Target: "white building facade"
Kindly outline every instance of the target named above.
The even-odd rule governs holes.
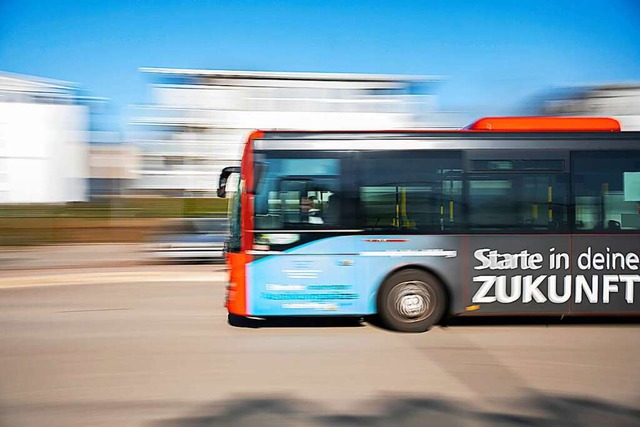
[[[75,89],[66,83],[5,73],[0,73],[0,203],[56,203],[86,200],[88,168],[88,131],[89,117],[88,108],[80,103]]]
[[[560,96],[544,101],[541,110],[541,114],[579,116],[607,116],[615,118],[620,122],[623,131],[640,131],[640,83],[631,84],[614,84],[575,89],[573,94],[566,96]]]
[[[178,196],[211,196],[215,194],[219,172],[223,167],[238,164],[243,144],[249,133],[256,129],[321,130],[334,129],[338,130],[407,129],[428,126],[430,118],[436,114],[436,98],[432,90],[439,81],[437,77],[346,74],[251,72],[204,70],[192,70],[147,68],[142,70],[152,81],[152,90],[156,104],[136,108],[134,125],[137,129],[133,137],[140,151],[140,177],[134,186],[139,193],[160,194]]]

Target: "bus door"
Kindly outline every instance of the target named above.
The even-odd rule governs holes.
[[[568,154],[514,151],[490,151],[467,152],[464,188],[467,227],[469,231],[465,283],[466,313],[481,314],[493,313],[510,314],[564,314],[571,310],[571,244],[569,230],[569,199]]]
[[[355,231],[348,228],[348,198],[345,183],[350,171],[345,170],[348,159],[338,155],[314,153],[316,157],[266,158],[267,169],[264,182],[256,196],[255,205],[256,230],[253,251],[254,260],[248,270],[250,286],[248,296],[250,314],[258,316],[281,315],[345,315],[362,313],[363,299],[356,285],[357,260],[353,238],[348,235]]]

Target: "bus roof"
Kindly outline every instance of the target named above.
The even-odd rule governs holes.
[[[249,140],[259,139],[267,137],[299,137],[315,135],[332,135],[336,136],[361,135],[380,135],[385,134],[397,136],[401,135],[434,134],[460,134],[481,132],[486,133],[543,133],[554,132],[558,133],[621,132],[621,125],[616,119],[604,117],[484,117],[461,129],[420,129],[366,130],[310,130],[270,129],[256,130],[249,136]]]
[[[421,129],[373,130],[316,130],[312,131],[292,130],[260,130],[250,134],[248,148],[257,150],[330,151],[354,150],[358,151],[421,150],[486,150],[506,149],[531,150],[640,150],[640,132],[627,131],[621,133],[619,124],[615,119],[590,117],[488,117],[478,120],[464,129],[434,130]]]

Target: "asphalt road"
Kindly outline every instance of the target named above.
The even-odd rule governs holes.
[[[258,328],[229,327],[223,305],[223,282],[172,282],[120,283],[0,289],[0,426],[315,426],[338,425],[374,426],[579,425],[640,425],[640,324],[595,324],[459,325],[414,335],[399,334],[352,322],[320,322],[302,327],[274,322]]]

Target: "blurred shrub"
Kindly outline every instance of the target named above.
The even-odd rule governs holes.
[[[122,198],[93,202],[76,202],[64,204],[36,204],[0,205],[0,218],[50,218],[54,217],[93,218],[131,217],[144,218],[191,217],[214,217],[226,215],[228,199],[210,198],[182,198],[142,197],[140,198]]]
[[[0,245],[29,245],[63,243],[128,242],[140,242],[158,226],[160,218],[202,217],[224,217],[227,213],[227,199],[209,198],[171,198],[149,197],[131,198],[127,197],[94,202],[86,202],[62,204],[0,205]]]

